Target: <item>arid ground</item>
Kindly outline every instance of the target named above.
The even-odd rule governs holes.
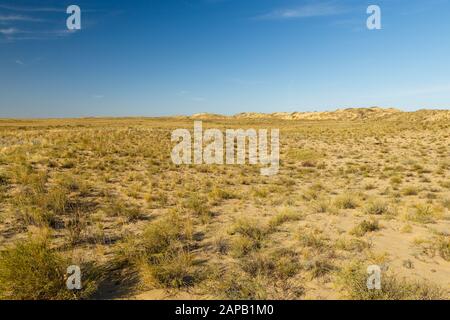
[[[450,111],[421,111],[409,113],[388,109],[353,109],[327,113],[258,115],[246,114],[230,117],[203,114],[191,117],[39,120],[0,120],[0,299],[450,299]],[[194,119],[201,119],[205,128],[280,129],[281,162],[278,176],[262,176],[257,165],[174,165],[171,160],[171,132],[179,127],[192,130]],[[66,289],[67,269],[71,264],[81,266],[83,289],[74,291]],[[369,265],[379,265],[382,270],[382,290],[369,290],[366,285]]]

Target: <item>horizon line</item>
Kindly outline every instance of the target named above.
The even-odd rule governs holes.
[[[173,118],[188,118],[199,115],[205,115],[229,117],[234,117],[238,115],[245,114],[273,115],[276,114],[296,114],[331,113],[340,111],[357,110],[368,110],[372,109],[389,110],[394,110],[400,113],[414,113],[422,111],[450,111],[450,106],[448,109],[438,108],[424,108],[411,111],[405,110],[404,108],[371,106],[373,107],[353,107],[341,108],[318,111],[283,111],[267,112],[245,111],[232,114],[208,112],[198,112],[190,114],[179,114],[157,115],[92,115],[68,116],[51,116],[21,117],[0,117],[0,121],[9,121],[50,120],[72,120],[95,119],[150,119]]]

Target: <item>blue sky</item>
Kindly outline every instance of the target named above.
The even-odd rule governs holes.
[[[450,109],[450,0],[203,0],[181,0],[85,1],[81,0],[61,1],[0,1],[0,117],[152,116],[209,112],[228,114],[246,111],[268,112],[333,110],[338,108],[378,106],[415,110],[421,108]],[[71,4],[78,4],[82,11],[82,30],[70,33],[66,28],[66,7]],[[366,25],[368,4],[378,4],[382,11],[382,30],[367,30]]]

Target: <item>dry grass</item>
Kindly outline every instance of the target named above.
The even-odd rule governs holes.
[[[364,220],[356,226],[351,230],[351,234],[360,237],[364,236],[366,233],[378,231],[380,228],[379,224],[377,220]]]
[[[73,264],[58,253],[51,249],[47,238],[30,238],[30,239],[19,241],[13,246],[7,248],[0,252],[0,299],[35,300],[50,300],[73,299],[89,298],[96,290],[96,284],[94,280],[91,268],[87,266],[80,266],[82,270],[83,287],[82,290],[71,291],[67,289],[65,279],[67,267]]]
[[[450,132],[449,121],[437,121],[423,115],[401,114],[375,120],[355,118],[351,120],[284,120],[276,118],[227,118],[205,119],[204,128],[281,129],[281,161],[279,174],[272,177],[260,176],[260,166],[246,165],[174,165],[170,159],[172,130],[179,128],[192,129],[193,121],[187,118],[137,119],[97,119],[2,121],[0,128],[1,151],[0,156],[0,297],[13,299],[68,299],[87,298],[93,293],[102,298],[136,298],[316,299],[414,299],[449,298],[448,292],[436,289],[433,282],[447,289],[450,283],[444,276],[450,272],[448,231],[450,227],[450,164],[448,160]],[[382,292],[368,292],[364,286],[366,259],[356,267],[347,267],[355,259],[378,254],[386,256],[390,269]],[[91,286],[76,294],[65,291],[65,269],[74,260],[96,266]],[[31,239],[43,230],[51,230],[44,244]],[[107,291],[96,283],[96,278],[109,285]]]
[[[345,266],[338,274],[338,282],[346,293],[348,298],[358,300],[438,300],[446,298],[446,292],[442,287],[423,281],[414,281],[406,279],[387,273],[382,274],[381,281],[381,290],[371,290],[367,288],[367,280],[368,276],[364,267],[370,264],[366,262],[358,261]]]

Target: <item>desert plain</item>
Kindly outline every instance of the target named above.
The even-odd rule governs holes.
[[[378,108],[356,108],[327,112],[260,114],[246,113],[231,116],[208,114],[155,118],[0,119],[0,299],[388,299],[450,299],[450,110],[424,110],[412,112]],[[280,162],[278,175],[261,176],[259,165],[175,165],[171,159],[171,132],[178,128],[192,129],[195,120],[201,120],[205,128],[280,129]],[[381,271],[381,290],[367,289],[367,267],[377,265]],[[68,266],[80,266],[82,289],[67,290]]]

